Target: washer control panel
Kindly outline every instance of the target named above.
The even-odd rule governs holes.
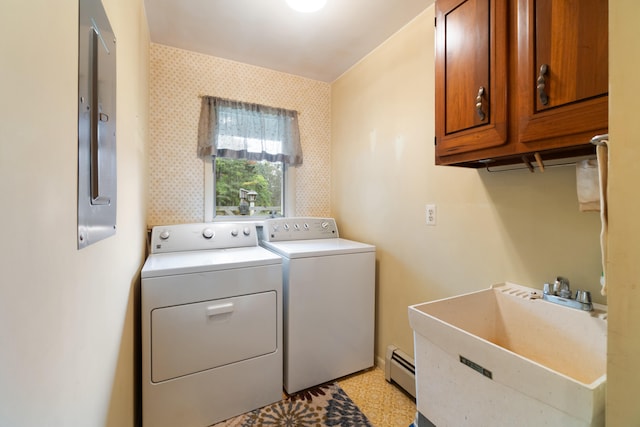
[[[204,223],[182,224],[153,227],[150,240],[150,253],[180,252],[184,251],[218,249],[235,248],[239,247],[258,246],[256,226],[252,223]]]
[[[339,238],[336,222],[333,218],[299,217],[293,217],[291,218],[275,218],[265,220],[260,231],[260,239],[266,241],[281,241],[304,240],[316,239]]]

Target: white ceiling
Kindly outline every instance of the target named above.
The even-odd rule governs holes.
[[[332,82],[375,48],[432,4],[435,0],[327,0],[326,7],[317,13],[305,14],[291,10],[284,0],[144,0],[152,42],[263,67],[326,82]]]

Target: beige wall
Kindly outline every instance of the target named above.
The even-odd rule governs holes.
[[[150,131],[151,135],[149,209],[147,215],[148,225],[204,221],[203,161],[196,157],[197,131],[200,108],[200,95],[216,96],[294,110],[300,112],[299,123],[305,164],[292,170],[296,175],[296,215],[326,216],[330,213],[329,175],[331,131],[330,118],[330,84],[275,71],[152,43],[150,70]]]
[[[191,218],[192,212],[176,214],[157,205],[147,211],[145,197],[175,196],[153,184],[147,193],[146,162],[147,120],[148,35],[141,0],[104,0],[118,39],[118,234],[79,252],[76,248],[76,187],[77,1],[62,2],[7,0],[0,14],[0,94],[0,180],[2,244],[0,251],[0,424],[15,426],[134,426],[134,297],[139,268],[144,258],[144,224]],[[323,110],[306,116],[323,120],[317,144],[305,147],[305,160],[312,158],[305,191],[318,193],[300,212],[336,215],[343,235],[378,245],[378,357],[391,342],[410,352],[412,345],[405,307],[409,304],[480,288],[506,279],[536,287],[559,272],[597,293],[599,250],[597,246],[598,221],[596,215],[576,212],[573,168],[553,169],[544,174],[513,172],[497,174],[433,166],[433,12],[432,8],[333,84],[331,105],[327,107],[326,86],[304,81],[292,97],[321,92],[320,106],[300,107]],[[640,376],[636,363],[640,348],[639,244],[637,186],[640,176],[635,160],[640,156],[640,132],[635,125],[640,88],[636,73],[640,65],[640,46],[632,44],[640,7],[634,0],[610,2],[611,84],[611,172],[610,176],[609,339],[607,425],[615,427],[640,424],[640,408],[635,402]],[[277,98],[278,84],[268,91],[264,86],[263,71],[249,73],[259,78],[229,85],[236,90],[259,93],[255,101]],[[424,203],[438,204],[438,225],[424,226]],[[332,108],[333,148],[327,154],[326,115]],[[333,155],[331,200],[322,188]],[[235,77],[225,73],[221,80]]]
[[[640,45],[632,40],[637,40],[637,21],[640,16],[640,4],[634,0],[609,1],[610,81],[610,174],[609,187],[610,197],[609,224],[608,295],[609,312],[608,342],[607,426],[640,426],[640,407],[637,400],[640,378],[638,363],[640,359],[640,241],[640,200],[639,196],[640,170],[638,163],[640,156],[640,130],[637,116],[640,111],[640,82],[637,77],[640,66]]]
[[[148,33],[142,0],[103,0],[118,40],[117,121],[118,202],[116,235],[82,250],[76,249],[77,139],[77,53],[78,1],[7,0],[0,7],[0,154],[0,222],[2,229],[0,255],[0,425],[16,427],[41,425],[65,427],[134,426],[134,295],[145,248],[146,174],[148,44]]]
[[[597,302],[605,302],[600,292],[599,214],[578,212],[574,167],[549,168],[543,174],[515,171],[497,173],[434,165],[434,50],[433,6],[340,78],[332,86],[332,206],[343,236],[376,244],[378,261],[376,356],[382,358],[387,345],[394,344],[411,354],[413,348],[412,335],[407,316],[407,305],[488,287],[505,280],[541,289],[543,284],[560,274],[571,278],[572,286],[590,289]],[[437,226],[425,226],[425,203],[437,204]]]

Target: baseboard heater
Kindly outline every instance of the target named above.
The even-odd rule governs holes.
[[[387,349],[385,361],[385,377],[388,382],[394,383],[415,398],[416,396],[415,371],[415,364],[413,359],[405,353],[400,350],[395,346],[389,345]]]

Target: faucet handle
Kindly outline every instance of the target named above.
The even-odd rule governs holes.
[[[583,303],[591,303],[592,301],[590,292],[585,290],[577,290],[576,293],[575,297],[576,301]]]
[[[553,289],[555,294],[563,298],[571,298],[570,281],[564,277],[558,276],[555,281]]]

